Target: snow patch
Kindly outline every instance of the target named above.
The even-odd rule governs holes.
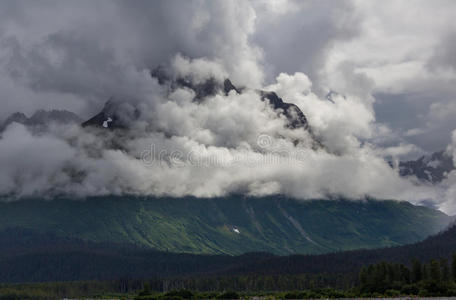
[[[109,123],[112,122],[112,118],[108,117],[108,119],[104,121],[102,125],[104,128],[108,128],[109,127]]]

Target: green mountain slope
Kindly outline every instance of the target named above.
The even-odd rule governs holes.
[[[255,251],[264,251],[279,254],[302,253],[322,253],[343,250],[389,246],[411,243],[422,239],[441,230],[450,222],[451,218],[438,211],[397,201],[330,201],[324,200],[300,201],[279,197],[248,198],[232,196],[234,197],[205,199],[191,198],[107,197],[89,198],[83,201],[63,199],[48,201],[37,199],[30,199],[0,204],[0,230],[11,228],[19,228],[30,229],[40,233],[53,233],[61,237],[81,238],[88,241],[103,242],[129,243],[165,251],[196,253],[215,253],[238,254]]]

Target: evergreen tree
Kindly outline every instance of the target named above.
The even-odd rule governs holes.
[[[421,279],[424,280],[428,280],[429,278],[428,266],[426,264],[422,264]]]
[[[422,266],[420,261],[416,259],[413,259],[412,262],[412,274],[411,279],[413,283],[415,283],[420,281],[423,279],[422,272]]]
[[[410,282],[410,278],[411,276],[410,271],[405,265],[401,264],[399,267],[399,273],[400,271],[399,277],[399,281],[405,283],[409,284]]]
[[[438,260],[432,259],[434,260],[431,260],[429,268],[430,278],[428,279],[439,282],[441,279],[440,265],[439,264],[437,261]]]
[[[456,252],[454,252],[452,256],[451,271],[453,277],[453,281],[454,279],[456,282]]]
[[[450,273],[448,265],[448,263],[447,259],[442,258],[440,261],[441,275],[441,280],[445,282],[449,281],[450,277]]]
[[[368,275],[369,277],[368,271],[366,267],[364,267],[360,270],[359,279],[361,287],[365,287],[367,285],[368,281]]]

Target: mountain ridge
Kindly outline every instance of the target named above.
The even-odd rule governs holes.
[[[191,89],[195,94],[193,101],[203,101],[205,97],[214,95],[218,93],[222,93],[227,96],[229,92],[234,91],[239,94],[242,93],[243,89],[237,88],[227,77],[223,82],[219,82],[213,78],[208,79],[201,83],[194,83],[188,78],[184,78],[178,77],[173,80],[160,69],[156,69],[150,73],[152,77],[157,79],[162,84],[168,84],[170,90],[174,90],[178,88],[184,88]],[[283,114],[288,121],[287,126],[292,129],[296,129],[301,128],[307,131],[311,132],[307,118],[297,105],[286,102],[273,91],[265,91],[259,90],[258,93],[262,101],[268,101],[271,106],[279,115]],[[112,97],[105,104],[101,111],[82,123],[82,127],[93,127],[113,129],[128,129],[128,124],[122,120],[122,115],[129,112],[122,111],[122,100]],[[129,113],[128,119],[136,120],[142,113],[136,108],[134,108],[134,113]],[[107,123],[108,119],[112,119]]]
[[[423,261],[439,258],[449,258],[456,250],[456,226],[452,225],[439,233],[419,242],[401,246],[373,249],[365,249],[316,255],[297,255],[279,256],[263,252],[247,253],[240,256],[175,253],[149,250],[126,244],[95,243],[73,238],[64,238],[51,234],[41,234],[31,230],[17,229],[0,230],[0,282],[25,282],[84,280],[109,280],[123,278],[137,279],[142,278],[157,278],[162,281],[172,277],[177,280],[191,276],[202,278],[224,278],[221,276],[235,276],[239,275],[260,276],[294,275],[313,274],[337,277],[341,275],[356,280],[359,271],[363,266],[384,261],[402,263],[408,266],[413,258]]]
[[[15,122],[36,129],[40,130],[44,130],[52,123],[64,124],[71,123],[77,124],[83,121],[79,116],[72,112],[65,110],[52,110],[38,110],[29,117],[27,117],[24,113],[18,112],[12,114],[4,120],[4,121],[0,126],[0,132],[4,131],[9,125]]]
[[[444,180],[450,172],[456,169],[453,161],[453,157],[445,151],[438,151],[427,155],[422,156],[415,160],[412,160],[399,163],[399,172],[401,176],[416,176],[420,180],[425,182],[429,182],[435,184],[440,182]]]
[[[125,243],[156,250],[176,252],[237,255],[248,252],[262,251],[280,254],[307,253],[323,253],[336,251],[399,245],[418,241],[443,229],[453,219],[440,212],[424,207],[411,205],[407,202],[366,200],[367,201],[327,200],[301,201],[282,197],[265,197],[259,198],[234,196],[222,198],[170,198],[132,197],[94,197],[83,200],[57,199],[46,201],[39,199],[30,199],[0,204],[0,230],[11,228],[21,228],[35,230],[42,233],[53,233],[62,237],[82,238],[87,241]]]

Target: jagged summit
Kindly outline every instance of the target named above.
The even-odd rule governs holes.
[[[413,160],[399,163],[399,171],[401,176],[415,176],[419,179],[423,181],[432,183],[436,183],[440,182],[446,178],[447,174],[454,170],[455,168],[452,157],[444,151],[439,151],[428,155],[423,156],[415,160]]]
[[[14,113],[7,118],[0,127],[1,132],[14,122],[22,124],[29,127],[39,128],[37,129],[43,128],[47,126],[51,123],[68,124],[75,123],[79,123],[83,120],[74,113],[69,111],[63,110],[37,110],[29,119],[24,113],[18,112]]]
[[[225,79],[224,84],[224,90],[225,94],[228,94],[231,90],[235,90],[237,93],[241,93],[241,89],[237,89],[232,83],[229,79]]]
[[[195,94],[194,101],[201,102],[207,97],[215,95],[219,93],[227,95],[233,90],[237,93],[242,93],[243,89],[237,87],[227,78],[222,81],[211,78],[201,82],[196,82],[190,77],[180,77],[174,78],[166,72],[165,68],[159,67],[151,71],[150,75],[158,81],[162,85],[168,85],[170,91],[184,87],[193,90]],[[130,104],[126,104],[119,99],[111,98],[100,112],[82,124],[83,127],[91,126],[110,129],[124,129],[128,128],[128,120],[133,120],[138,118],[141,113],[137,108],[133,108]],[[259,93],[263,101],[268,101],[273,108],[278,114],[282,114],[287,118],[289,122],[287,126],[292,129],[296,129],[301,128],[310,131],[310,127],[306,117],[299,107],[294,104],[286,102],[274,92],[262,91],[260,89]]]
[[[34,124],[44,124],[49,122],[68,123],[73,123],[80,122],[81,118],[74,113],[69,111],[63,110],[49,110],[51,111],[43,110],[39,110],[33,114],[29,119],[29,123]]]
[[[0,127],[0,131],[2,131],[12,123],[14,122],[22,124],[26,124],[28,120],[28,118],[25,114],[20,112],[16,112],[16,113],[11,114],[3,123]]]
[[[289,121],[288,126],[293,129],[299,128],[303,128],[307,130],[309,129],[309,125],[307,119],[302,111],[295,104],[284,102],[282,98],[281,98],[274,92],[260,91],[261,96],[263,101],[268,100],[275,110],[281,110],[286,117]]]
[[[191,77],[187,76],[182,76],[174,77],[167,72],[164,67],[158,67],[150,72],[151,77],[156,78],[161,85],[167,84],[171,90],[184,87],[191,89],[195,92],[195,101],[202,101],[205,97],[214,95],[222,91],[226,96],[231,90],[235,90],[237,93],[241,93],[242,90],[235,87],[231,81],[227,77],[222,83],[214,78],[210,78],[202,82],[195,82]]]
[[[82,123],[82,127],[97,127],[104,128],[112,130],[117,129],[124,129],[128,128],[128,121],[138,118],[140,113],[139,110],[128,103],[120,101],[120,99],[112,98],[106,102],[102,110],[97,114],[88,120]]]

